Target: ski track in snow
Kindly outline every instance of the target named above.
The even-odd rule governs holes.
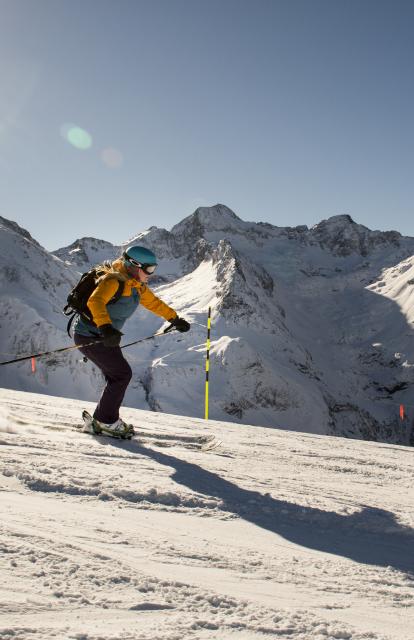
[[[388,639],[411,640],[414,636],[414,500],[412,487],[414,452],[410,448],[218,422],[126,409],[122,416],[142,430],[142,440],[127,442],[89,436],[71,428],[80,421],[81,409],[94,406],[67,399],[3,390],[0,396],[0,458],[1,541],[0,632],[1,639],[149,640],[216,639],[258,640],[266,638],[372,640]],[[223,442],[219,449],[206,453],[184,447],[201,434],[216,434]],[[170,445],[167,450],[156,445],[164,441]]]

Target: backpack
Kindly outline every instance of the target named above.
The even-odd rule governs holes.
[[[92,315],[87,305],[89,298],[97,286],[97,280],[107,272],[103,267],[110,268],[112,263],[106,261],[101,265],[97,265],[87,272],[83,274],[78,282],[70,292],[67,298],[67,303],[62,311],[66,316],[70,316],[67,326],[67,332],[70,338],[70,329],[75,316],[79,315],[90,324],[96,326],[92,318]],[[118,281],[118,290],[107,304],[113,304],[121,297],[124,289],[124,281]]]

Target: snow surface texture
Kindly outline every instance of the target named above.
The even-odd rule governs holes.
[[[159,271],[152,281],[155,292],[192,323],[192,331],[182,336],[175,333],[125,350],[134,375],[125,400],[128,406],[190,416],[204,414],[204,370],[207,309],[212,306],[212,333],[210,371],[210,418],[230,421],[409,445],[413,437],[414,403],[412,397],[414,377],[414,238],[403,237],[397,232],[371,231],[345,215],[335,216],[312,227],[279,228],[269,224],[244,222],[223,204],[209,208],[200,208],[169,231],[152,227],[118,247],[99,239],[83,238],[51,255],[14,223],[0,219],[1,306],[0,350],[3,361],[16,354],[47,350],[70,344],[65,332],[65,318],[60,312],[72,283],[93,264],[119,255],[128,244],[141,243],[155,250],[160,259]],[[30,362],[0,367],[0,384],[5,387],[90,400],[97,399],[102,383],[101,376],[90,363],[83,363],[78,352],[38,359],[36,375],[31,373]],[[125,343],[151,334],[162,326],[160,319],[141,308],[125,326]],[[400,403],[405,405],[405,421],[399,418]]]
[[[87,403],[2,389],[0,399],[1,589],[0,637],[9,639],[140,640],[257,640],[268,638],[303,640],[411,640],[414,636],[414,498],[412,488],[414,451],[405,447],[220,422],[202,420],[125,408],[122,416],[140,429],[136,440],[126,442],[84,434],[73,429]],[[193,448],[198,434],[214,434],[222,440],[221,448],[205,454]]]

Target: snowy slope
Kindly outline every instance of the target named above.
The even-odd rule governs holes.
[[[414,635],[414,498],[412,490],[414,451],[404,447],[270,429],[201,420],[124,408],[123,416],[142,428],[138,440],[127,443],[81,434],[72,428],[85,404],[74,400],[3,390],[0,396],[0,495],[2,518],[2,571],[0,637],[9,639],[146,640],[257,640],[264,638],[304,640],[412,639]],[[206,454],[191,448],[195,435],[213,432],[224,441],[220,449]]]
[[[388,298],[397,304],[406,320],[409,325],[414,324],[414,255],[387,269],[384,269],[379,280],[369,285],[367,289],[381,296]]]
[[[8,246],[10,234],[20,239],[5,261],[7,270],[25,281],[23,262],[28,261],[31,273],[47,273],[50,283],[68,281],[100,260],[117,256],[129,243],[138,242],[156,250],[161,264],[152,285],[156,293],[193,323],[189,335],[173,334],[126,350],[134,375],[125,400],[132,407],[189,415],[203,416],[206,319],[209,304],[213,311],[210,413],[216,419],[297,430],[408,444],[414,422],[414,403],[412,399],[414,354],[411,267],[414,251],[414,240],[393,232],[371,231],[345,215],[334,216],[309,229],[305,226],[286,228],[244,221],[222,204],[199,209],[168,231],[152,227],[135,235],[118,247],[99,239],[83,238],[51,255],[33,242],[28,244],[27,233],[12,223],[2,225],[0,246]],[[30,283],[31,297],[15,285],[12,302],[8,297],[8,275],[1,290],[2,300],[6,299],[8,322],[1,326],[2,351],[10,354],[65,345],[64,318],[58,314],[68,291],[62,285],[50,303],[50,290],[43,291],[41,278]],[[38,373],[32,376],[29,363],[0,371],[0,385],[91,400],[97,397],[100,379],[95,369],[74,355],[38,362]],[[142,309],[125,325],[125,343],[150,334],[159,329],[163,321]],[[405,405],[406,421],[399,421],[399,404]],[[38,268],[39,253],[48,268]],[[38,316],[39,300],[46,309]]]

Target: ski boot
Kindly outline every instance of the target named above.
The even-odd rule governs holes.
[[[134,428],[126,423],[120,418],[115,423],[109,424],[101,422],[94,418],[84,409],[82,416],[85,425],[84,430],[86,432],[97,435],[104,435],[121,439],[131,439],[134,434]]]

